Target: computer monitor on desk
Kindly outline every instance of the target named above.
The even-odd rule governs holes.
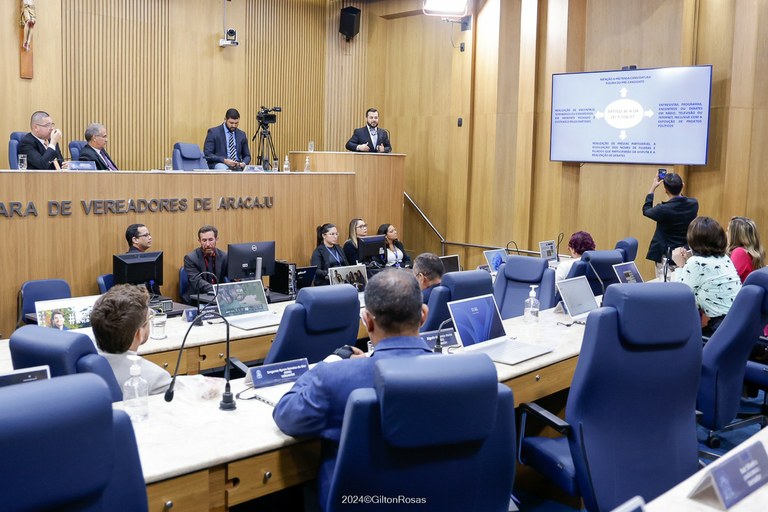
[[[115,284],[144,284],[163,285],[163,251],[159,252],[129,253],[113,255],[113,274]]]
[[[250,280],[259,278],[266,275],[273,275],[275,270],[275,241],[260,241],[255,242],[232,244],[228,245],[228,277],[230,281]],[[257,277],[257,258],[261,258],[261,273]]]
[[[358,237],[359,263],[377,262],[382,264],[386,262],[386,235],[373,235],[371,236]],[[357,262],[349,262],[351,265]]]

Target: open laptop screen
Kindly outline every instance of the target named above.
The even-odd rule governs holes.
[[[556,244],[554,240],[550,240],[548,241],[543,241],[539,242],[540,252],[542,258],[549,261],[557,261],[557,256]]]
[[[639,272],[634,261],[624,263],[614,264],[613,268],[617,276],[620,283],[642,283],[643,281],[642,277]]]
[[[599,306],[597,302],[585,275],[573,278],[563,280],[556,283],[557,288],[564,302],[570,316],[575,320],[585,318],[588,313]]]
[[[465,347],[506,336],[501,317],[492,294],[480,296],[451,302],[448,305],[452,320],[460,340]]]
[[[361,264],[356,265],[344,266],[329,268],[328,273],[331,285],[345,284],[349,284],[356,288],[358,292],[363,292],[367,283],[367,273],[365,265]]]
[[[254,280],[252,281],[242,281],[231,283],[225,283],[218,285],[218,293],[217,302],[221,316],[229,317],[255,313],[265,312],[269,310],[267,300],[261,280]]]
[[[496,249],[494,250],[488,250],[483,252],[490,270],[492,273],[496,273],[501,265],[506,262],[506,258],[507,254],[505,249]]]
[[[460,264],[459,255],[448,255],[444,256],[440,256],[439,258],[442,262],[444,267],[444,273],[451,272],[460,271]]]

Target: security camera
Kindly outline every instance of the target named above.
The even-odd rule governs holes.
[[[238,46],[237,33],[236,29],[232,28],[229,28],[225,31],[224,38],[220,39],[219,44],[220,47],[234,46]]]

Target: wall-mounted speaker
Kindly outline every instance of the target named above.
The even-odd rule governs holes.
[[[345,36],[348,42],[359,33],[360,27],[360,22],[361,10],[355,7],[349,6],[341,9],[340,17],[339,32]]]

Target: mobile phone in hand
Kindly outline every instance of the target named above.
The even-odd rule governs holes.
[[[658,171],[658,178],[660,181],[664,179],[667,173],[667,170],[663,168],[659,168]]]

